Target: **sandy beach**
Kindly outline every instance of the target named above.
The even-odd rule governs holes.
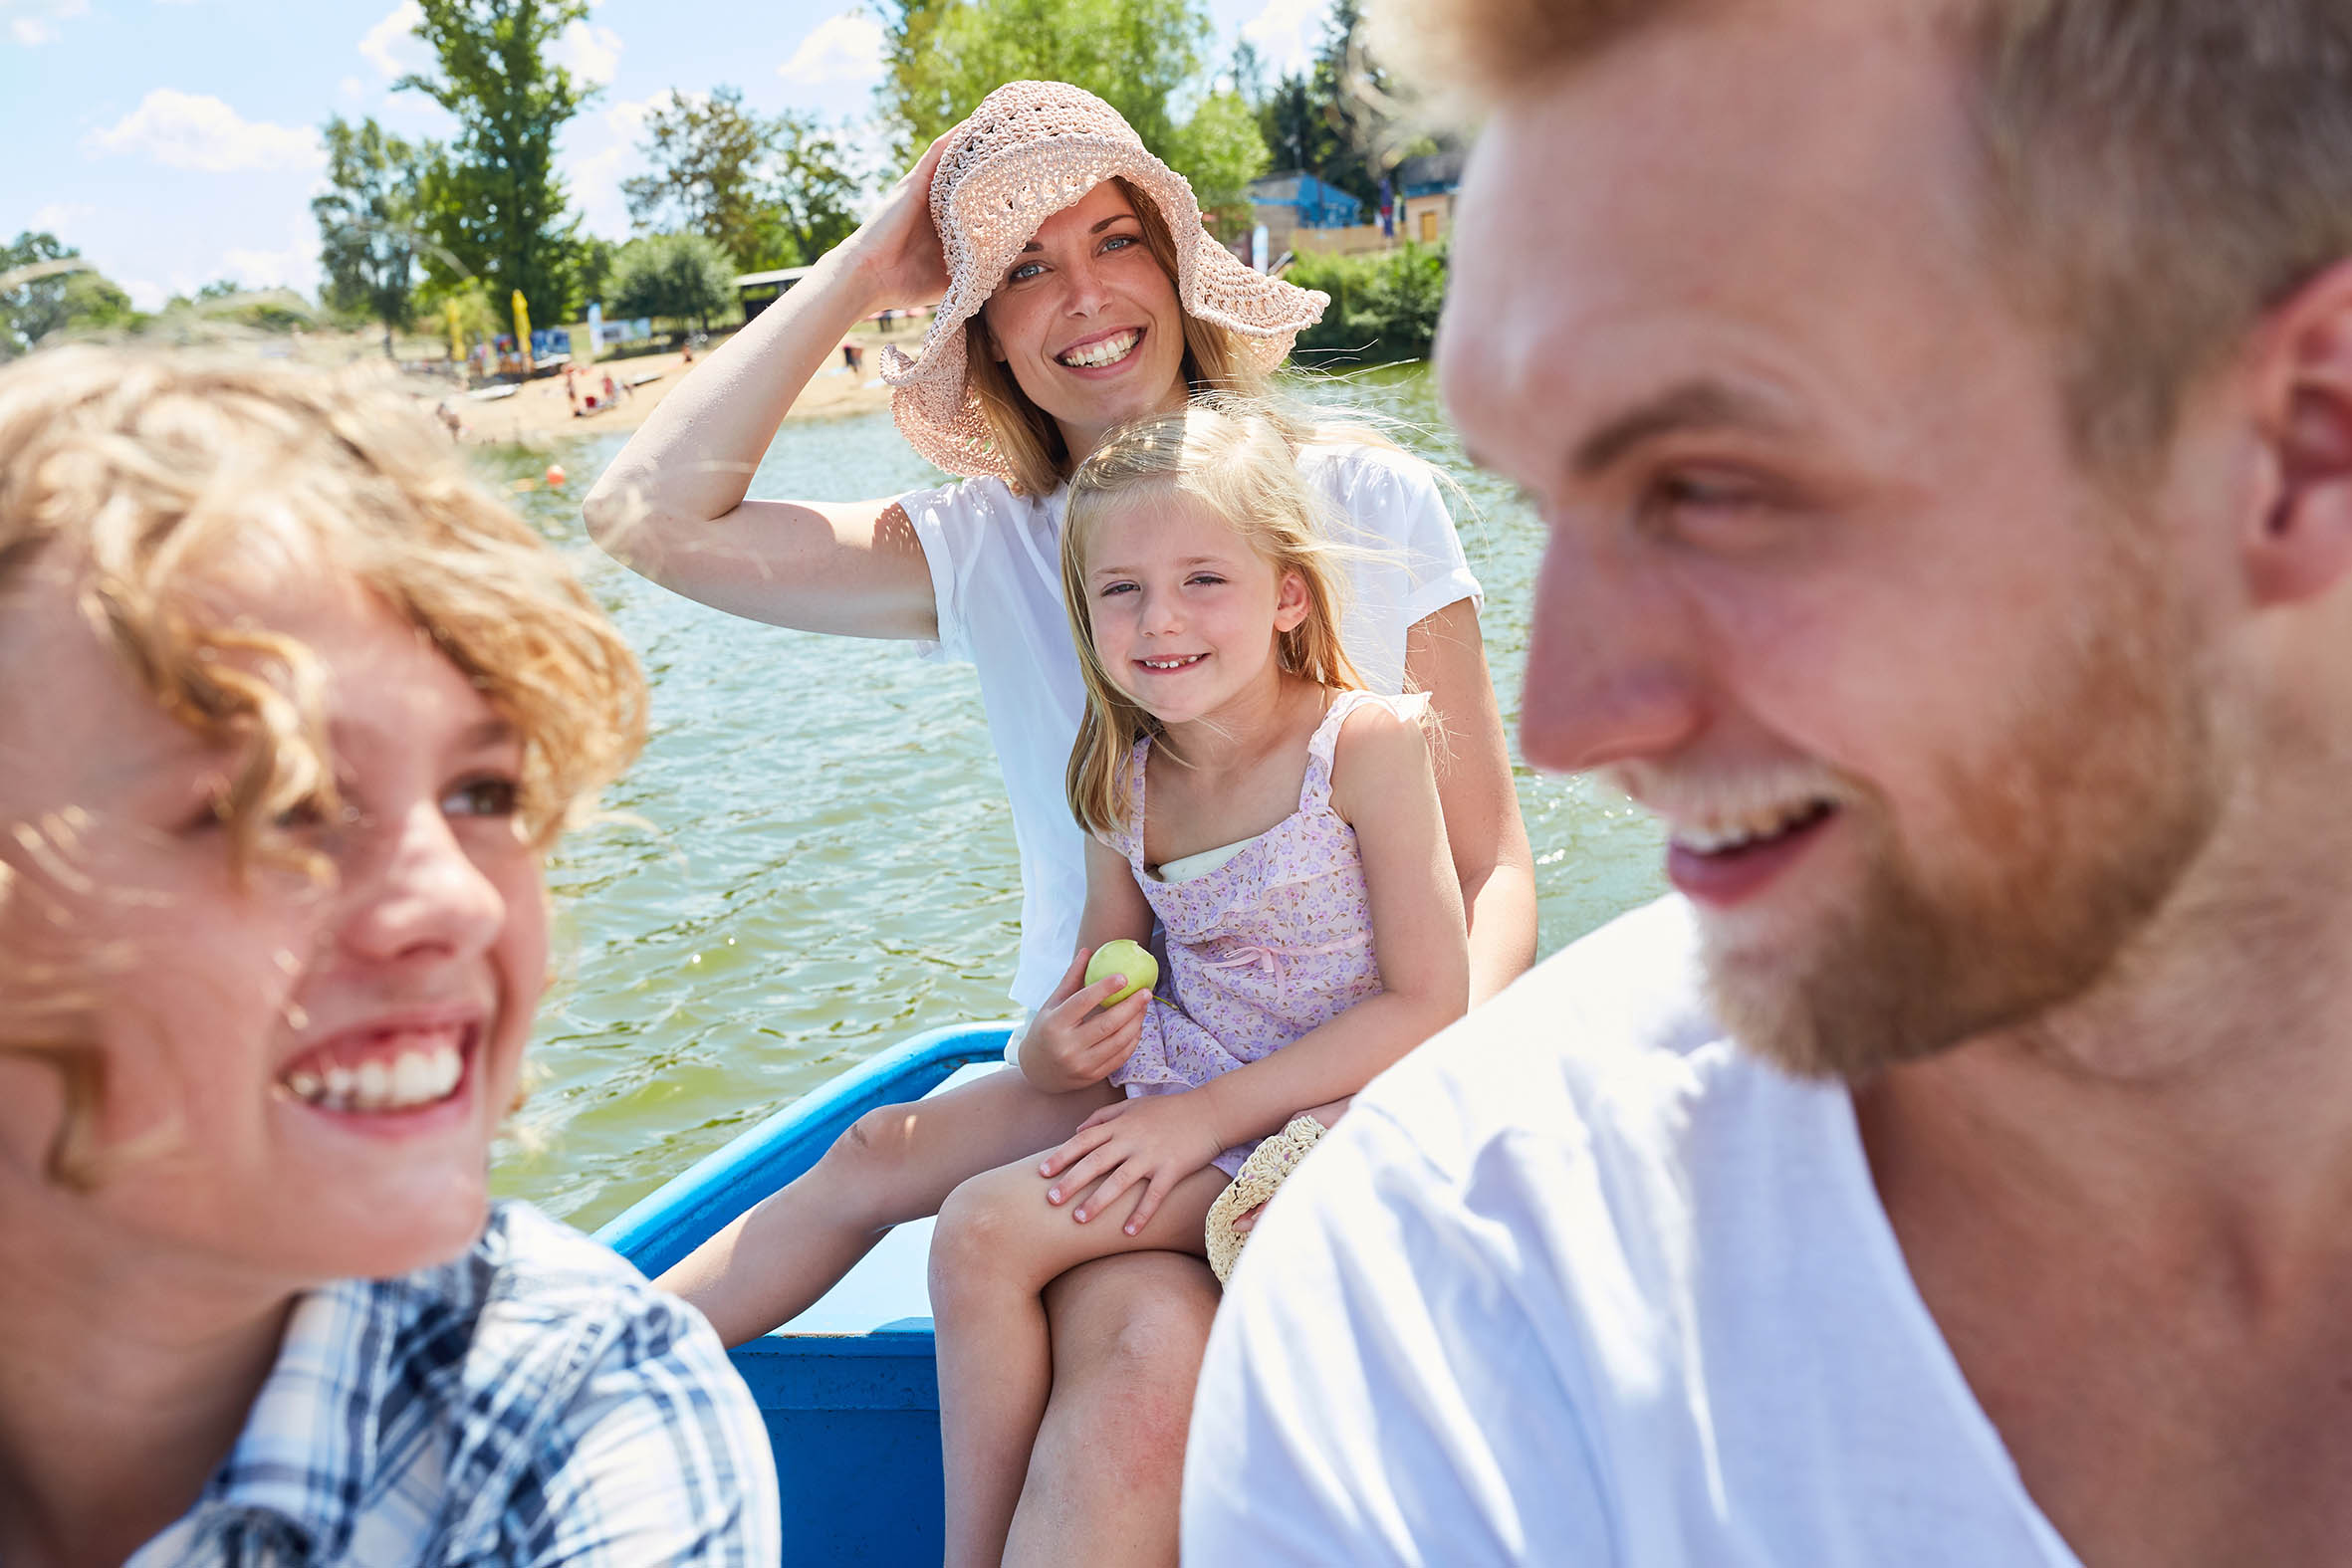
[[[706,347],[690,365],[678,351],[598,361],[582,369],[579,382],[584,395],[608,373],[628,389],[609,410],[574,415],[562,374],[545,376],[520,385],[506,395],[444,394],[461,425],[460,439],[469,444],[507,444],[551,447],[573,438],[636,429],[657,405],[709,357]],[[903,330],[890,338],[862,332],[855,338],[865,349],[862,371],[854,374],[837,361],[818,374],[792,407],[790,418],[822,417],[886,407],[890,390],[878,380],[878,343],[896,341],[911,349],[920,336]]]

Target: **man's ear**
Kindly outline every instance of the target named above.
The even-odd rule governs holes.
[[[2287,602],[2324,593],[2352,571],[2352,260],[2324,271],[2271,313],[2268,372],[2261,390],[2263,423],[2276,471],[2278,492],[2268,512],[2252,520],[2241,544],[2248,584],[2257,603]]]

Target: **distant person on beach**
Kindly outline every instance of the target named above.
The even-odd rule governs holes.
[[[700,1564],[766,1568],[780,1557],[775,1474],[758,1413],[706,1324],[594,1242],[485,1189],[492,1139],[513,1104],[550,951],[542,854],[636,750],[645,704],[636,663],[552,549],[471,481],[407,400],[292,369],[72,347],[0,370],[0,1562],[43,1564]]]
[[[1020,842],[1025,904],[1015,999],[1032,1009],[1052,1002],[1075,944],[1085,897],[1084,838],[1068,812],[1062,775],[1086,700],[1063,609],[1058,557],[1064,479],[1111,427],[1181,406],[1193,390],[1259,391],[1324,298],[1248,272],[1203,231],[1194,194],[1099,99],[1058,83],[1003,87],[926,153],[877,215],[710,357],[717,373],[693,378],[661,403],[587,499],[588,526],[608,552],[658,581],[730,612],[807,629],[909,639],[977,666]],[[1301,449],[1300,469],[1324,506],[1370,546],[1351,560],[1344,645],[1372,689],[1426,691],[1446,742],[1438,785],[1470,932],[1473,996],[1490,995],[1528,965],[1535,937],[1531,868],[1479,634],[1477,591],[1432,470],[1390,445],[1335,434]],[[1147,1252],[1085,1264],[1048,1289],[1056,1344],[1103,1347],[1061,1359],[1012,1537],[1016,1555],[1172,1557],[1181,1428],[1218,1289],[1197,1258]],[[935,489],[856,503],[747,501],[749,480],[790,405],[857,321],[945,297],[916,355],[884,350],[896,421],[915,449],[960,479]],[[801,1211],[772,1199],[668,1275],[732,1340],[752,1337],[830,1284],[888,1229],[930,1208],[878,1206],[845,1225],[836,1206]],[[902,1114],[869,1116],[821,1166],[851,1191],[893,1189]],[[984,1164],[1022,1160],[1058,1135],[1010,1113],[1029,1093],[1011,1069],[953,1093],[1008,1108]]]
[[[1659,817],[1681,894],[1580,942],[1382,1078],[1267,1211],[1219,1322],[1199,1395],[1186,1495],[1186,1560],[1220,1564],[2339,1565],[2352,1559],[2352,11],[2337,0],[1601,3],[1420,0],[1429,39],[1389,57],[1451,62],[1485,121],[1461,190],[1439,372],[1469,450],[1529,494],[1549,526],[1526,689],[1525,753],[1544,767],[1595,770]]]
[[[1086,1259],[1149,1248],[1217,1257],[1207,1234],[1218,1204],[1269,1136],[1282,1135],[1267,1157],[1296,1158],[1379,1070],[1462,1014],[1468,999],[1467,938],[1418,698],[1366,692],[1338,639],[1345,545],[1330,539],[1280,417],[1239,403],[1198,406],[1112,432],[1070,478],[1061,569],[1088,700],[1066,786],[1070,808],[1086,830],[1087,892],[1075,956],[1020,1049],[1027,1103],[1014,1111],[1002,1094],[927,1110],[924,1134],[908,1138],[900,1204],[928,1204],[945,1188],[930,1265],[946,1460],[947,1562],[999,1563],[1051,1383],[1052,1350],[1041,1292],[1056,1277]],[[1106,942],[1149,943],[1158,928],[1168,962],[1159,990],[1097,1007],[1127,975],[1085,978]],[[1050,1133],[1023,1157],[990,1170],[985,1161],[1007,1114]]]

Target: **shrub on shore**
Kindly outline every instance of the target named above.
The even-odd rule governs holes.
[[[1284,275],[1286,281],[1329,294],[1331,303],[1320,322],[1300,335],[1296,344],[1299,359],[1308,365],[1406,360],[1429,356],[1446,286],[1448,262],[1446,246],[1407,243],[1389,251],[1345,256],[1299,254]]]

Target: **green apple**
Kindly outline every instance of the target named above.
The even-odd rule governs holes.
[[[1113,1006],[1140,991],[1148,991],[1157,984],[1159,965],[1146,949],[1130,939],[1117,939],[1101,945],[1090,958],[1085,973],[1085,985],[1091,986],[1114,974],[1124,974],[1128,985],[1101,1003],[1102,1008]]]

